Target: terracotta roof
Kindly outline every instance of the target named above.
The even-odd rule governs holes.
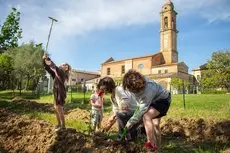
[[[108,63],[113,61],[115,60],[111,57],[108,59],[103,63]]]
[[[152,65],[153,67],[156,66],[160,65],[165,64],[165,61],[163,56],[161,52],[157,53],[152,56]]]
[[[102,65],[105,64],[111,63],[122,62],[123,61],[136,59],[148,57],[153,56],[157,54],[160,54],[158,53],[154,54],[152,54],[148,55],[135,57],[122,59],[123,60],[116,60],[102,63]],[[107,59],[107,61],[108,61],[108,60]]]

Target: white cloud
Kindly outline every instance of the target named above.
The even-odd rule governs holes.
[[[175,0],[176,6],[176,8],[181,15],[188,14],[194,14],[198,16],[204,17],[209,23],[214,22],[220,20],[230,20],[230,8],[229,10],[230,5],[230,1],[228,0],[188,0]]]
[[[54,0],[50,1],[46,0],[39,1],[35,0],[22,0],[16,1],[10,0],[8,5],[15,5],[20,6],[20,10],[22,14],[21,19],[21,23],[23,30],[23,37],[24,41],[33,40],[44,43],[46,42],[49,29],[51,23],[47,17],[52,16],[58,20],[58,23],[55,23],[52,35],[52,40],[64,40],[63,38],[70,36],[82,35],[88,32],[95,30],[115,28],[132,25],[140,25],[148,23],[159,22],[159,14],[162,4],[164,4],[164,0],[161,1],[157,0]],[[173,0],[175,7],[179,15],[194,14],[204,17],[210,22],[229,19],[230,15],[230,9],[227,9],[226,4],[228,0]],[[4,9],[0,7],[1,10]]]

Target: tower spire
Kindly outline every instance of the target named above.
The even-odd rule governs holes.
[[[177,13],[174,9],[174,6],[171,0],[165,0],[166,3],[162,6],[162,10],[160,14],[161,16],[160,36],[160,50],[162,53],[164,57],[166,63],[177,63],[178,61],[177,42],[177,37],[176,18]]]
[[[166,5],[168,3],[172,3],[172,1],[170,0],[166,0]]]

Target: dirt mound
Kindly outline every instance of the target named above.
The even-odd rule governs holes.
[[[17,99],[13,99],[12,102],[13,103],[24,107],[25,108],[29,110],[34,110],[42,112],[54,112],[54,108],[52,104],[48,103],[37,103],[36,101],[26,100],[15,98]]]
[[[146,152],[145,148],[143,148],[143,145],[136,142],[118,142],[111,139],[108,139],[108,137],[105,133],[99,132],[101,133],[97,133],[92,139],[90,144],[88,144],[88,147],[92,149],[85,150],[83,150],[87,152],[92,151],[98,153],[118,153],[124,152],[125,153],[139,153]]]
[[[83,120],[87,120],[87,122],[90,118],[90,112],[86,110],[82,110],[82,109],[77,108],[75,109],[69,110],[66,114],[66,119],[70,119]]]
[[[184,119],[177,120],[169,119],[162,123],[161,125],[161,129],[164,135],[176,137],[180,137],[185,138],[190,141],[196,142],[212,140],[212,141],[216,141],[225,143],[226,142],[230,142],[230,120],[223,121],[215,123],[216,122],[210,121],[206,121],[202,119],[192,119],[182,118]],[[77,119],[82,121],[88,124],[88,122],[90,118],[90,112],[85,110],[82,110],[77,108],[68,112],[66,116],[67,119]],[[102,123],[102,128],[106,125],[108,120],[110,116],[109,114],[104,114],[104,117]],[[112,126],[111,131],[117,131],[117,125],[116,123]]]
[[[143,152],[142,145],[134,145],[132,142],[128,142],[130,144],[121,144],[114,141],[108,139],[107,135],[103,133],[99,133],[92,137],[81,133],[76,131],[76,129],[67,128],[66,130],[62,130],[57,132],[54,131],[54,128],[51,124],[44,121],[33,119],[10,112],[5,109],[0,109],[0,148],[1,152],[26,152],[31,153],[42,152],[53,152],[57,153],[70,152],[128,152]],[[123,148],[127,145],[130,145],[132,143],[132,147]]]
[[[68,128],[67,129],[59,131],[54,134],[55,135],[55,139],[54,143],[51,144],[48,150],[48,152],[58,152],[56,153],[61,152],[59,153],[66,152],[79,152],[84,148],[86,141],[86,136],[83,134],[76,131],[76,129]]]
[[[75,146],[70,149],[76,151],[81,150],[85,142],[84,135],[78,132],[74,129],[68,129],[64,131],[56,132],[54,131],[54,127],[50,124],[44,121],[37,120],[28,118],[24,116],[19,116],[16,114],[11,113],[6,110],[0,110],[0,146],[2,146],[2,150],[6,150],[8,152],[48,152],[46,151],[55,152],[65,152],[69,150],[69,146]]]
[[[32,119],[22,115],[14,113],[6,109],[0,108],[0,152],[27,152],[31,153],[42,152],[55,152],[59,153],[66,152],[102,152],[106,153],[111,152],[147,152],[143,148],[143,142],[138,141],[130,142],[123,142],[122,144],[110,139],[111,137],[104,133],[98,133],[93,137],[79,132],[75,129],[69,128],[55,133],[53,125],[45,121]],[[222,150],[225,144],[224,143],[230,142],[230,120],[219,122],[206,121],[202,119],[185,119],[175,120],[169,119],[163,122],[162,126],[163,138],[164,142],[162,143],[169,144],[173,139],[179,138],[179,144],[186,142],[192,147],[205,141],[212,141],[214,145],[216,141],[221,143],[219,150]],[[53,108],[52,104],[41,104],[34,101],[22,100],[13,100],[13,103],[23,106],[28,109],[44,112],[53,112]],[[89,121],[90,117],[90,112],[86,110],[77,109],[67,111],[66,116],[67,119],[76,119],[85,122]],[[105,124],[109,117],[109,114],[104,114],[103,124]],[[164,147],[163,149],[167,152],[172,152],[171,148]],[[112,130],[116,130],[116,123]],[[227,147],[225,151],[230,151]],[[179,148],[176,145],[174,149]],[[168,140],[165,138],[171,138]]]
[[[0,144],[2,145],[3,149],[8,151],[11,152],[44,152],[48,149],[50,144],[53,143],[54,137],[52,130],[52,126],[46,122],[25,118],[27,117],[18,116],[15,114],[9,113],[8,111],[4,110],[0,110]]]
[[[165,121],[162,125],[162,130],[165,135],[170,135],[178,137],[184,137],[188,139],[189,140],[197,142],[198,141],[206,141],[208,140],[221,142],[225,143],[226,142],[230,142],[230,120],[223,121],[215,123],[211,121],[207,122],[202,119],[196,119],[198,120],[192,119],[188,119],[184,118],[180,120],[174,120],[170,119]]]

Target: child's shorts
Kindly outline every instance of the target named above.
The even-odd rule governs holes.
[[[160,118],[166,115],[170,105],[171,101],[171,95],[170,92],[168,98],[164,99],[160,99],[156,101],[157,102],[151,104],[150,107],[152,107],[156,109],[156,110],[160,112],[160,114],[154,118]]]
[[[93,126],[95,126],[101,122],[103,117],[102,111],[98,110],[92,110],[91,118],[91,122]]]

